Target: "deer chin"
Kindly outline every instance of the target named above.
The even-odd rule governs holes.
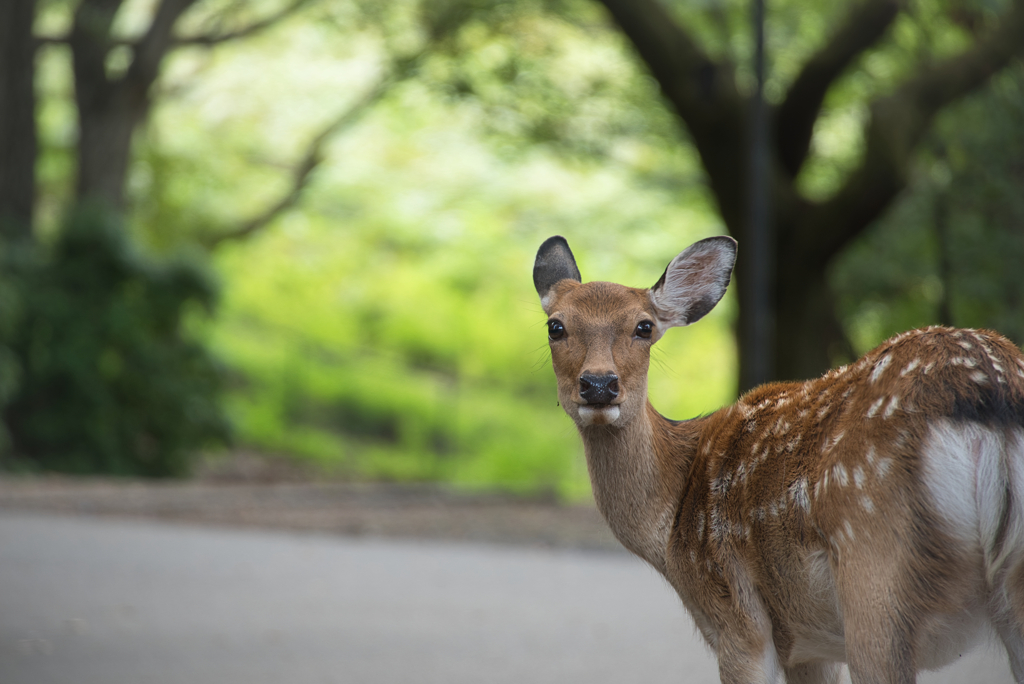
[[[609,425],[613,424],[620,418],[620,409],[618,405],[603,404],[601,405],[579,404],[577,408],[579,419],[579,424],[583,427]]]

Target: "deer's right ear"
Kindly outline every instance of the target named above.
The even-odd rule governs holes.
[[[558,236],[553,236],[545,241],[540,247],[536,256],[533,272],[534,285],[541,300],[542,305],[546,311],[550,300],[551,290],[556,283],[562,280],[569,279],[581,283],[581,276],[572,253],[565,238]]]
[[[730,280],[736,257],[737,243],[731,237],[719,236],[698,241],[674,258],[659,281],[649,292],[659,319],[667,327],[688,325],[698,320],[710,311],[724,295]]]

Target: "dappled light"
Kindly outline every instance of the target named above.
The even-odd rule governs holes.
[[[38,375],[16,341],[32,298],[18,294],[18,263],[52,263],[69,211],[84,199],[99,197],[119,214],[124,237],[153,264],[203,261],[220,282],[217,306],[184,310],[174,334],[213,355],[220,378],[195,424],[231,425],[178,441],[182,466],[242,449],[297,461],[344,480],[441,481],[464,486],[586,497],[589,487],[573,428],[556,407],[541,310],[528,276],[537,244],[554,234],[566,235],[576,250],[583,277],[649,287],[681,248],[703,237],[737,231],[738,205],[712,158],[743,165],[712,146],[683,95],[674,94],[625,11],[615,2],[420,3],[183,1],[164,5],[139,0],[120,3],[52,2],[35,7],[36,184],[30,236],[11,230],[4,244],[7,269],[0,277],[0,369],[0,400],[10,403],[7,421],[28,412]],[[840,240],[845,250],[824,252],[801,296],[829,309],[820,316],[779,318],[804,366],[842,361],[899,329],[938,322],[1000,328],[1017,338],[1022,298],[1010,264],[1021,249],[1014,138],[1024,75],[1012,60],[988,87],[942,111],[907,169],[906,191],[883,212]],[[936,3],[906,11],[815,6],[791,0],[770,6],[765,27],[770,66],[763,91],[786,136],[807,135],[805,155],[796,160],[780,141],[782,165],[797,164],[773,202],[779,217],[807,216],[843,196],[865,162],[874,102],[898,91],[938,60],[953,60],[1001,28],[1003,7],[967,11]],[[672,332],[653,349],[652,402],[674,420],[710,412],[735,397],[739,371],[734,333],[744,310],[731,291],[722,305],[696,327]],[[698,52],[731,70],[719,111],[723,118],[754,91],[746,4],[732,1],[700,4],[664,3],[665,18]],[[806,132],[784,128],[801,115],[792,91],[810,87],[806,64],[851,64],[833,73]],[[118,128],[131,144],[122,173],[83,146],[96,131]],[[15,428],[0,452],[10,467],[66,467],[22,457],[36,447]],[[786,251],[806,244],[782,232],[779,278],[807,267]],[[113,104],[134,86],[147,94],[137,104]],[[95,360],[100,384],[113,356],[101,350]],[[829,36],[874,32],[845,48]],[[983,118],[996,122],[991,129],[964,125]],[[146,375],[130,363],[122,372]]]

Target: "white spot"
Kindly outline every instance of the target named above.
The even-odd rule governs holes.
[[[786,445],[786,451],[792,454],[797,447],[798,447],[802,440],[802,436],[803,435],[799,434]]]
[[[703,511],[699,511],[697,515],[697,534],[699,540],[703,540],[704,531],[705,527],[705,517]]]
[[[729,532],[729,526],[728,521],[722,519],[720,508],[714,505],[711,510],[710,523],[710,528],[713,538],[721,542]]]
[[[899,399],[897,395],[893,395],[888,405],[885,410],[883,415],[883,419],[889,419],[893,414],[898,407],[899,403]]]
[[[900,373],[901,377],[905,376],[916,368],[920,365],[920,358],[916,358],[910,362]]]
[[[892,463],[891,459],[887,458],[879,459],[876,465],[876,472],[879,478],[884,478],[888,473]]]
[[[759,440],[755,442],[751,450],[751,455],[756,455],[760,449],[761,445],[761,441]]]
[[[841,487],[846,487],[849,481],[848,476],[848,471],[842,463],[838,463],[833,468],[833,475]]]
[[[808,490],[808,483],[806,478],[802,478],[792,484],[790,488],[790,494],[795,504],[802,509],[806,513],[810,513],[810,502]]]
[[[854,540],[854,534],[850,520],[844,521],[844,526],[847,539],[851,542]]]
[[[868,449],[865,456],[866,460],[869,465],[873,465],[875,459],[876,451],[873,445],[869,445]]]
[[[934,361],[930,362],[924,367],[923,372],[925,374],[929,374],[931,369],[934,367],[935,363]]]
[[[974,348],[974,345],[973,345],[965,340],[961,340],[957,342],[957,344],[966,350],[970,350]]]
[[[977,362],[973,359],[965,357],[954,357],[948,362],[952,365],[961,366],[968,368],[974,368],[977,366]]]
[[[861,504],[865,511],[869,513],[874,512],[874,505],[872,499],[867,495],[861,496]]]
[[[689,555],[691,564],[696,564],[697,559],[697,555],[695,551],[691,550]]]
[[[859,465],[853,470],[853,477],[855,486],[859,489],[862,489],[864,484],[866,480],[866,476],[863,468]]]
[[[834,449],[843,438],[845,435],[845,431],[841,431],[832,437],[832,448]]]
[[[970,379],[978,384],[988,384],[990,380],[988,376],[984,372],[980,371],[974,371],[970,373]]]
[[[878,361],[870,378],[872,383],[876,382],[881,376],[884,371],[891,362],[891,356],[887,354]]]
[[[866,418],[873,418],[881,407],[885,400],[885,397],[879,397],[871,406],[866,414]]]

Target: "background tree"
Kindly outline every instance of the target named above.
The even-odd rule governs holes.
[[[34,78],[34,61],[35,43],[32,33],[35,0],[11,0],[0,7],[0,238],[23,240],[29,236],[32,227],[35,192],[34,169],[37,150],[36,144]]]
[[[800,176],[812,152],[812,139],[825,101],[850,68],[883,41],[894,24],[922,13],[922,8],[897,0],[867,0],[855,3],[822,39],[817,49],[806,58],[771,109],[773,122],[770,206],[775,237],[775,368],[778,378],[804,378],[820,373],[838,356],[848,354],[826,275],[836,256],[884,212],[905,187],[913,158],[936,113],[1007,66],[1024,48],[1024,2],[1015,2],[997,14],[977,11],[964,4],[945,6],[947,27],[961,23],[958,49],[937,51],[925,47],[906,65],[896,82],[864,94],[868,113],[862,129],[863,149],[856,164],[828,197],[815,197],[801,187]],[[723,49],[716,56],[697,35],[683,9],[650,0],[602,0],[651,72],[697,148],[727,230],[742,243],[747,242],[748,97],[738,83],[735,55]],[[740,340],[750,317],[741,297],[739,322]]]

